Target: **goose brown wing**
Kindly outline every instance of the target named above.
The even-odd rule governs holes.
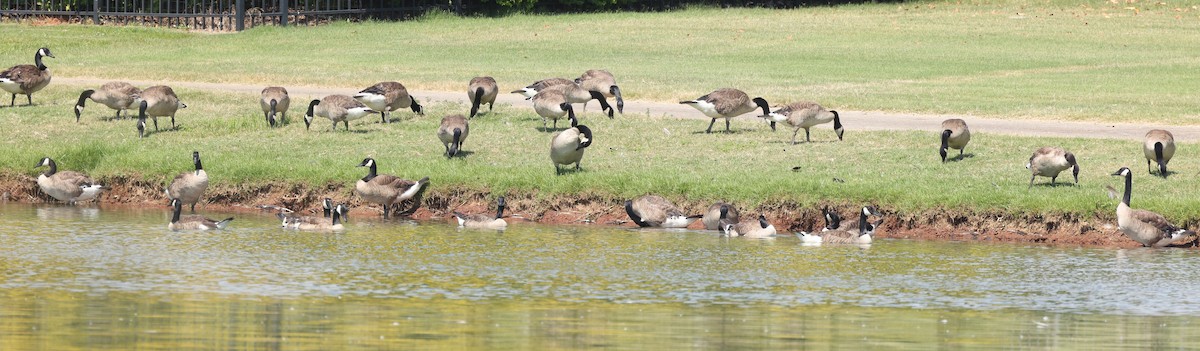
[[[132,95],[140,93],[140,89],[128,83],[124,82],[109,82],[101,86],[101,89],[126,95]]]
[[[1156,213],[1145,210],[1136,209],[1132,211],[1131,215],[1138,221],[1146,223],[1156,228],[1160,231],[1160,238],[1165,237],[1169,237],[1174,232],[1180,229],[1168,222],[1166,218]]]
[[[93,185],[94,181],[89,177],[81,173],[73,171],[61,171],[54,174],[58,177],[64,181],[72,184],[75,186]]]

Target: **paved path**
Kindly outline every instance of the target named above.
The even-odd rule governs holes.
[[[1115,123],[1073,122],[1038,120],[1007,120],[967,116],[937,115],[852,111],[839,111],[847,130],[936,130],[943,119],[955,117],[967,119],[972,131],[978,133],[993,133],[1013,135],[1123,139],[1142,140],[1147,130],[1158,128],[1170,130],[1179,141],[1200,140],[1200,126],[1179,126]],[[710,120],[705,116],[691,107],[675,103],[626,100],[625,113],[640,113],[655,117],[668,117]],[[258,94],[264,86],[232,83],[170,82],[171,86],[178,88],[251,93]],[[287,87],[290,94],[306,100],[336,93],[352,95],[362,88],[347,88]],[[459,92],[410,91],[422,101],[448,101],[469,103],[465,89]],[[91,78],[65,78],[55,77],[54,82],[69,85],[97,86],[112,80]],[[531,104],[519,95],[502,92],[496,103],[531,108]],[[135,86],[146,87],[164,83],[126,80]],[[703,129],[707,123],[697,123],[697,129]],[[590,109],[598,109],[597,104],[589,104]]]

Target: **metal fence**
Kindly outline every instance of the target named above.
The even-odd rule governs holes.
[[[457,0],[0,0],[0,21],[42,20],[73,23],[113,24],[121,25],[129,24],[223,31],[238,30],[261,25],[313,25],[341,19],[354,20],[375,19],[390,20],[412,18],[432,9],[440,9],[458,12],[460,7]]]

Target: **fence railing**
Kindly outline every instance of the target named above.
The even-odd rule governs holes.
[[[404,19],[418,16],[433,8],[457,12],[460,7],[457,0],[0,0],[0,21],[17,21],[42,19],[66,22],[102,24],[135,24],[153,26],[164,26],[202,30],[230,31],[263,25],[313,25],[341,19],[359,20],[368,19]]]

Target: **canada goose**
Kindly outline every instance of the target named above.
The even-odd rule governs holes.
[[[551,86],[538,91],[538,95],[555,93],[562,95],[566,102],[574,104],[585,103],[594,99],[598,101],[603,111],[607,113],[610,118],[613,118],[614,109],[608,103],[603,93],[588,90],[573,82]],[[535,104],[539,100],[535,94],[534,100]]]
[[[71,204],[81,201],[85,201],[95,199],[103,187],[96,183],[89,177],[79,172],[67,171],[58,172],[55,161],[48,157],[44,157],[34,168],[45,166],[49,169],[37,177],[37,183],[40,189],[45,193],[58,200]]]
[[[767,120],[771,121],[772,129],[774,129],[775,122],[784,122],[795,128],[792,138],[792,145],[797,144],[796,137],[802,127],[806,133],[806,142],[811,142],[810,137],[810,128],[817,125],[833,121],[834,130],[840,140],[842,140],[844,131],[838,112],[833,110],[827,110],[820,105],[814,102],[796,102],[785,106],[765,116]]]
[[[1055,184],[1056,178],[1060,172],[1069,168],[1073,168],[1073,174],[1076,184],[1078,184],[1078,178],[1079,168],[1074,154],[1057,147],[1042,147],[1033,153],[1025,167],[1030,170],[1032,174],[1029,186],[1031,189],[1036,176],[1046,176],[1052,178],[1051,185]]]
[[[452,212],[458,222],[460,227],[488,229],[503,229],[507,227],[507,223],[503,218],[503,214],[506,204],[504,197],[497,198],[497,211],[494,217],[486,214],[469,215],[458,212]]]
[[[485,76],[486,77],[475,77],[469,82],[468,91],[468,97],[472,103],[470,118],[472,118],[476,115],[481,104],[485,102],[489,104],[489,112],[491,112],[499,90],[498,86],[494,78]]]
[[[1132,172],[1126,167],[1122,167],[1111,175],[1116,176],[1125,176],[1125,188],[1121,203],[1118,206],[1116,212],[1119,230],[1127,236],[1147,247],[1161,247],[1173,244],[1180,244],[1195,240],[1196,232],[1178,227],[1168,222],[1163,216],[1150,211],[1130,208],[1130,204],[1132,180]]]
[[[456,156],[459,152],[463,143],[469,134],[469,124],[468,119],[459,114],[447,116],[443,118],[437,132],[437,136],[444,145],[446,158],[450,158]]]
[[[801,240],[802,243],[815,244],[823,243],[825,240],[820,233],[836,230],[839,228],[841,220],[839,216],[834,212],[829,211],[827,207],[822,209],[823,217],[825,221],[825,225],[820,232],[815,231],[811,232],[806,232],[802,231],[796,233],[797,237]]]
[[[49,84],[51,79],[51,73],[41,60],[43,56],[54,58],[55,57],[48,48],[42,47],[35,54],[35,65],[17,65],[0,72],[0,88],[12,94],[12,98],[10,102],[10,106],[15,106],[15,99],[17,94],[22,94],[27,95],[29,105],[32,105],[31,94],[40,90]]]
[[[731,223],[736,223],[740,221],[740,216],[738,210],[732,205],[722,202],[717,202],[710,206],[705,213],[702,219],[706,230],[720,230],[719,221],[722,219],[729,219]]]
[[[573,118],[574,114],[572,106],[563,93],[559,90],[546,90],[536,95],[533,100],[535,112],[543,118],[543,130],[547,130],[546,120],[549,118],[554,120],[554,128],[557,129],[557,121],[566,114]]]
[[[220,221],[216,221],[208,218],[197,215],[181,216],[182,202],[178,199],[171,199],[170,205],[172,206],[172,217],[171,221],[168,225],[168,229],[173,231],[186,230],[202,230],[225,229],[234,218],[230,217]]]
[[[624,102],[620,90],[615,81],[615,77],[607,70],[588,70],[574,81],[588,91],[598,92],[607,96],[615,98],[618,112],[623,113]],[[610,118],[612,117],[610,107]]]
[[[1146,139],[1143,150],[1147,162],[1148,172],[1153,173],[1150,169],[1150,162],[1153,161],[1157,163],[1159,167],[1159,175],[1164,178],[1168,177],[1167,165],[1173,156],[1176,148],[1174,141],[1173,134],[1168,131],[1159,129],[1149,131],[1146,135]]]
[[[332,213],[330,218],[313,218],[309,217],[291,218],[285,218],[285,227],[302,231],[338,232],[345,230],[342,219],[343,213],[348,212],[344,204],[338,204]]]
[[[580,169],[580,162],[583,156],[585,149],[590,146],[594,139],[592,132],[587,126],[578,124],[573,112],[569,104],[563,102],[563,108],[569,112],[569,117],[572,127],[556,133],[552,137],[550,148],[550,157],[556,169],[556,174],[562,174],[559,165],[568,165],[574,162],[576,171]]]
[[[835,212],[825,211],[825,216],[827,224],[820,234],[822,242],[833,244],[870,244],[873,240],[873,235],[877,229],[882,223],[884,219],[880,219],[875,222],[869,222],[867,217],[873,214],[878,215],[868,207],[865,207],[860,211],[858,220],[854,221],[854,225],[846,225],[845,222],[853,220],[842,221]],[[802,238],[802,240],[808,240],[808,238]]]
[[[187,105],[181,102],[171,87],[160,85],[150,87],[143,90],[136,97],[139,101],[139,120],[137,124],[140,137],[144,137],[145,129],[145,120],[147,116],[152,117],[156,132],[158,130],[157,121],[157,117],[164,116],[170,116],[173,130],[176,127],[175,122],[175,115],[178,109],[187,107]]]
[[[526,97],[526,100],[530,100],[537,95],[539,91],[552,86],[568,84],[573,84],[573,81],[563,78],[549,78],[547,79],[539,80],[519,90],[512,91],[512,93],[520,94]]]
[[[960,119],[947,119],[941,123],[942,132],[941,133],[941,146],[939,151],[942,162],[946,162],[947,150],[949,148],[960,149],[959,159],[962,158],[963,152],[971,137],[968,127],[964,120]]]
[[[841,229],[849,231],[855,231],[859,229],[862,222],[855,219],[848,219],[842,220],[836,212],[830,211],[825,207],[822,211],[824,216],[828,219],[831,217],[840,221],[831,227],[831,229]],[[882,216],[875,206],[865,206],[860,209],[860,212],[865,213],[869,221],[869,216]]]
[[[276,127],[277,121],[275,117],[277,113],[281,114],[281,119],[286,119],[286,114],[290,104],[290,98],[286,89],[282,87],[267,87],[262,90],[260,98],[260,107],[264,113],[264,117],[271,127]]]
[[[115,81],[106,83],[97,90],[88,89],[82,92],[74,109],[78,124],[87,99],[100,103],[116,111],[115,119],[120,118],[121,112],[127,110],[133,103],[135,99],[142,91],[131,84],[124,82]]]
[[[376,161],[372,158],[366,158],[357,167],[368,167],[370,172],[356,183],[355,192],[365,201],[382,205],[384,218],[390,217],[391,205],[400,203],[407,200],[416,198],[415,204],[407,212],[415,211],[421,205],[419,195],[422,189],[429,181],[429,177],[425,177],[417,181],[406,180],[390,175],[385,174],[381,175],[377,174],[377,168]]]
[[[727,219],[721,220],[723,230],[727,236],[743,236],[749,238],[764,238],[774,236],[777,232],[775,227],[766,220],[765,215],[760,214],[757,221],[745,221],[735,223]]]
[[[333,211],[337,211],[340,217],[340,222],[345,223],[348,218],[348,207],[344,204],[339,204],[335,207],[331,198],[324,198],[322,203],[323,211],[323,217],[308,216],[290,215],[282,213],[277,213],[277,217],[283,221],[282,227],[292,229],[298,229],[298,226],[304,223],[310,224],[329,223]]]
[[[202,166],[201,160],[198,151],[194,151],[192,156],[195,169],[194,171],[181,173],[176,176],[169,185],[166,190],[166,197],[174,199],[178,199],[185,204],[190,204],[192,213],[195,213],[195,205],[199,201],[206,190],[208,185],[208,177]]]
[[[688,215],[668,200],[658,195],[645,195],[634,199],[625,201],[625,210],[630,219],[640,227],[685,228],[703,216],[701,215]]]
[[[314,115],[329,119],[332,121],[333,130],[336,130],[336,124],[342,121],[348,132],[348,122],[352,120],[359,119],[376,112],[362,103],[349,96],[336,94],[327,96],[319,100],[311,100],[305,116],[306,130],[310,127]]]
[[[352,97],[355,99],[381,114],[381,119],[384,124],[389,122],[387,116],[393,111],[403,108],[410,108],[416,115],[423,115],[423,109],[416,99],[411,96],[407,90],[401,83],[392,81],[393,82],[381,82],[364,89]]]
[[[739,90],[731,88],[722,88],[693,100],[679,102],[697,109],[712,119],[706,133],[711,133],[711,129],[717,118],[724,118],[726,123],[726,132],[731,132],[729,119],[755,110],[761,107],[763,116],[769,114],[769,106],[766,100],[760,97],[750,99],[748,95]],[[774,121],[771,126],[774,130]]]

